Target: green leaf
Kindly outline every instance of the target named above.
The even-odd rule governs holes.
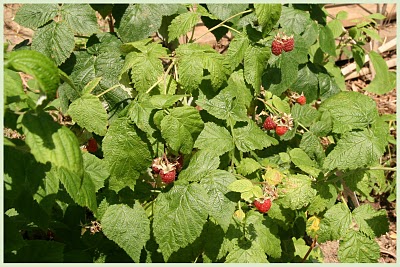
[[[207,193],[208,197],[208,209],[209,215],[211,215],[223,229],[226,232],[228,228],[231,221],[231,218],[235,210],[236,202],[229,199],[226,194],[230,191],[227,186],[236,180],[235,176],[231,173],[221,170],[213,170],[209,172],[208,171],[207,175],[200,180],[200,183],[203,187]]]
[[[10,109],[14,111],[19,111],[23,109],[27,108],[26,102],[28,99],[24,91],[20,74],[18,72],[7,69],[4,69],[4,101],[5,109]],[[5,107],[8,105],[8,108]]]
[[[253,99],[250,88],[246,84],[244,80],[244,77],[243,70],[238,70],[240,71],[233,72],[230,76],[228,80],[228,86],[222,90],[236,97],[236,100],[240,103],[249,108]]]
[[[52,22],[38,29],[33,37],[32,42],[32,49],[44,54],[45,55],[50,58],[58,65],[64,62],[70,56],[73,51],[75,46],[74,35],[66,23],[62,21],[63,22]]]
[[[90,35],[100,31],[95,12],[90,6],[89,4],[63,4],[60,11],[61,15],[63,19],[74,32],[83,35]]]
[[[377,263],[380,256],[380,248],[377,242],[366,237],[362,233],[352,230],[348,231],[339,245],[338,258],[340,262],[353,263]]]
[[[322,51],[326,53],[331,56],[336,56],[336,48],[335,39],[333,34],[329,26],[327,25],[325,26],[320,28],[319,37],[320,49],[321,47]]]
[[[188,54],[184,53],[180,54],[181,49],[185,46],[185,44],[179,46],[176,50],[177,57],[179,58],[177,64],[180,76],[179,81],[183,86],[185,91],[190,92],[198,88],[203,78],[203,60],[201,56],[194,53],[192,54],[188,53]]]
[[[71,103],[68,110],[68,114],[71,116],[74,121],[82,127],[87,129],[89,132],[93,132],[101,136],[105,135],[107,131],[108,117],[107,113],[98,97],[90,94],[85,94]]]
[[[241,179],[243,180],[239,180],[232,182],[234,183],[229,184],[228,189],[232,191],[237,192],[243,193],[244,192],[251,191],[253,187],[253,183],[249,180],[245,179]]]
[[[14,21],[20,25],[24,27],[30,28],[34,30],[42,26],[47,22],[56,16],[58,11],[58,4],[23,4],[18,10],[15,16]]]
[[[167,108],[173,105],[178,101],[181,101],[185,95],[153,95],[152,97],[151,95],[150,101],[154,107],[158,109],[162,109]]]
[[[380,94],[384,94],[389,92],[396,87],[396,77],[395,73],[389,71],[388,67],[385,60],[377,53],[373,51],[369,52],[370,59],[376,72],[376,75],[372,82],[364,89],[367,91],[373,93]]]
[[[4,253],[8,253],[14,251],[12,250],[17,250],[26,245],[26,241],[23,238],[16,224],[15,219],[6,215],[4,215],[4,222],[3,226],[5,231],[4,232]]]
[[[319,88],[320,92],[319,92],[321,100],[323,101],[331,96],[335,95],[341,91],[335,80],[335,78],[330,76],[330,75],[323,73],[319,72],[321,73],[318,73],[318,80]]]
[[[193,147],[205,150],[211,150],[218,156],[223,154],[234,149],[234,145],[232,137],[227,129],[216,124],[212,122],[207,122],[204,127],[204,128],[198,137]]]
[[[292,107],[291,114],[294,120],[300,123],[304,126],[307,127],[312,126],[316,123],[315,122],[319,117],[319,112],[314,108],[309,105],[304,105],[296,104]]]
[[[289,152],[292,162],[303,171],[310,175],[314,177],[318,177],[318,176],[321,171],[317,167],[317,166],[316,162],[312,161],[309,157],[302,149],[298,148],[294,148]]]
[[[319,238],[319,242],[323,243],[324,242],[330,240],[336,240],[341,239],[345,235],[349,228],[352,221],[352,216],[350,211],[346,205],[342,203],[339,203],[328,209],[320,223],[320,228],[317,233]]]
[[[277,110],[281,113],[285,113],[290,114],[290,106],[288,102],[283,100],[277,96],[275,95],[273,95],[272,98],[272,103]]]
[[[273,202],[273,204],[268,212],[268,216],[272,219],[274,223],[278,225],[284,229],[287,230],[291,227],[292,227],[292,223],[295,219],[295,212],[292,210],[283,208],[279,200],[279,199]]]
[[[328,155],[325,160],[323,167],[328,170],[332,170],[336,168],[343,170],[349,169],[351,170],[370,165],[377,161],[382,154],[384,154],[386,142],[382,141],[381,137],[375,135],[369,130],[366,129],[358,132],[351,132],[345,133],[341,139],[338,142],[336,146]]]
[[[142,97],[137,98],[133,101],[130,104],[128,108],[128,117],[136,124],[138,128],[147,133],[151,134],[155,131],[154,130],[150,123],[151,121],[151,116],[153,112],[154,108],[154,107],[147,95],[143,95]]]
[[[73,200],[78,204],[83,207],[88,207],[91,211],[96,212],[97,208],[96,193],[95,185],[91,179],[87,174],[81,175],[64,167],[60,167],[56,171],[61,182],[64,186],[66,190]]]
[[[262,167],[260,163],[251,158],[245,158],[241,160],[240,163],[237,167],[238,174],[239,173],[243,175],[248,175],[258,170]]]
[[[136,262],[140,262],[140,258],[141,252],[146,243],[150,238],[150,222],[145,211],[139,202],[136,202],[132,208],[124,204],[112,205],[108,207],[101,220],[102,230],[105,236],[116,243],[120,247]]]
[[[239,150],[243,152],[247,152],[258,149],[260,150],[269,146],[278,144],[278,141],[268,135],[257,126],[252,120],[248,121],[248,125],[240,128],[235,128],[233,131],[234,142],[236,146]]]
[[[287,35],[294,34],[292,33],[299,34],[300,34],[305,31],[305,30],[310,23],[310,16],[307,12],[291,7],[282,6],[281,16],[278,22]]]
[[[280,258],[282,250],[281,247],[281,241],[278,237],[278,226],[274,223],[272,219],[268,217],[264,217],[263,215],[255,211],[251,211],[246,214],[246,218],[245,223],[247,229],[246,234],[248,239],[255,243],[259,244],[262,249],[269,255],[274,258]]]
[[[344,133],[356,129],[362,129],[373,123],[376,119],[378,115],[376,104],[370,97],[356,92],[341,92],[324,101],[321,105],[319,111],[327,111],[331,114],[333,125],[333,132],[338,133]]]
[[[217,169],[220,164],[220,160],[218,156],[211,150],[200,150],[194,154],[194,155],[190,160],[189,166],[185,169],[180,172],[179,177],[180,180],[195,181],[200,181],[203,177],[207,176],[209,172]]]
[[[293,210],[300,209],[305,206],[309,204],[316,195],[316,190],[311,187],[311,178],[305,175],[299,174],[295,175],[291,175],[284,178],[282,182],[282,186],[278,188],[280,197],[283,207],[293,209]]]
[[[232,16],[236,14],[244,11],[248,8],[248,4],[236,4],[238,3],[232,4],[216,4],[208,3],[207,5],[207,9],[209,10],[211,14],[215,15],[219,20],[225,20]],[[235,18],[229,21],[236,23]]]
[[[267,33],[272,30],[272,29],[278,21],[281,15],[282,5],[280,4],[254,4],[255,12],[259,23],[262,27],[264,33]]]
[[[230,251],[226,258],[225,264],[226,263],[268,263],[268,261],[264,252],[260,245],[251,241],[247,240],[248,241],[242,241]]]
[[[154,214],[153,229],[155,237],[166,262],[171,255],[180,248],[185,247],[196,240],[200,235],[208,215],[208,195],[201,185],[194,183],[187,185],[181,185],[175,184],[168,192],[159,194],[156,203],[154,210]]]
[[[313,187],[317,192],[316,196],[311,200],[310,204],[307,208],[307,211],[311,214],[317,214],[333,206],[337,198],[338,194],[333,184],[328,184],[324,182],[320,183],[316,183]]]
[[[164,117],[161,123],[161,132],[163,137],[171,148],[176,151],[180,151],[184,154],[188,154],[192,151],[194,143],[197,137],[202,130],[204,126],[204,124],[197,109],[193,107],[185,106],[183,107],[179,107],[172,109],[168,115]]]
[[[134,126],[130,125],[127,119],[123,118],[120,118],[113,121],[106,135],[103,140],[103,146],[104,158],[108,163],[111,177],[110,182],[110,187],[117,192],[128,185],[134,191],[134,186],[141,173],[145,172],[151,165],[152,159],[150,150],[150,144],[142,140],[142,135]]]
[[[199,14],[195,12],[187,12],[182,14],[181,14],[174,18],[168,28],[168,33],[169,41],[173,41],[174,39],[178,38],[183,35],[194,29],[192,28],[199,22],[200,18]]]
[[[130,4],[122,16],[120,24],[117,30],[118,35],[122,39],[124,43],[129,42],[140,40],[150,36],[151,34],[155,32],[160,28],[162,21],[162,16],[166,16],[174,14],[177,10],[179,6],[178,5],[164,4]]]
[[[54,202],[56,198],[56,196],[59,190],[60,181],[58,177],[58,174],[54,167],[47,172],[45,177],[41,182],[38,189],[34,195],[32,196],[48,214],[51,214],[52,209],[54,205]]]
[[[266,64],[270,56],[270,50],[265,47],[260,47],[249,45],[245,52],[244,59],[244,75],[247,82],[252,85],[257,95],[260,91],[261,81],[262,75],[266,66]]]
[[[95,78],[85,85],[86,86],[82,89],[82,93],[83,95],[87,94],[90,94],[93,90],[99,83],[101,81],[102,77],[97,77]]]
[[[389,231],[389,224],[385,209],[377,211],[372,208],[370,204],[365,204],[356,208],[352,213],[353,217],[357,223],[360,231],[365,234],[372,239],[376,237],[379,237]]]
[[[20,262],[27,263],[62,263],[64,260],[64,250],[65,244],[56,241],[36,240],[25,240],[27,245],[18,250],[15,254],[11,254],[11,256],[5,261],[9,262],[22,263]]]
[[[226,54],[225,62],[230,65],[231,69],[235,69],[241,62],[242,64],[245,54],[245,53],[249,45],[249,40],[247,36],[243,34],[237,34],[230,43],[228,50]]]
[[[334,38],[338,38],[344,31],[344,29],[343,25],[339,19],[334,19],[327,23],[327,25],[330,29],[334,37]]]
[[[245,105],[240,103],[239,101],[232,91],[226,88],[216,96],[210,100],[206,99],[200,99],[196,101],[196,104],[200,106],[210,114],[219,119],[230,121],[248,121],[247,115],[247,111]]]
[[[40,90],[46,94],[51,101],[55,97],[60,81],[58,70],[56,65],[49,59],[42,54],[38,52],[29,50],[20,50],[15,52],[11,52],[8,56],[6,61],[5,68],[11,68],[17,71],[20,71],[30,75],[35,79],[39,86]]]
[[[93,155],[89,153],[83,153],[83,157],[84,169],[85,173],[90,177],[95,187],[95,192],[98,192],[98,190],[104,187],[104,182],[110,175],[107,163],[103,160],[105,159],[100,159]]]
[[[295,92],[302,93],[302,91],[307,98],[307,102],[310,102],[317,99],[318,97],[318,74],[316,69],[315,66],[310,63],[309,63],[305,65],[300,69],[299,69],[296,81],[291,85],[291,90]]]
[[[50,162],[58,167],[64,167],[76,173],[83,173],[83,162],[77,138],[69,129],[64,126],[61,126],[54,122],[53,118],[44,112],[37,115],[32,113],[25,113],[23,116],[21,121],[22,129],[26,137],[25,140],[26,144],[30,147],[31,151],[37,161],[43,163]]]

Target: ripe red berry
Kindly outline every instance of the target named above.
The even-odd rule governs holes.
[[[166,172],[162,169],[159,173],[161,178],[164,183],[168,184],[174,181],[175,181],[176,171],[175,169],[169,170],[171,171]]]
[[[282,47],[285,52],[289,52],[293,50],[294,46],[294,39],[293,37],[289,37],[285,39],[282,39]]]
[[[263,125],[264,129],[269,130],[275,129],[275,128],[277,125],[271,117],[267,117],[266,120],[265,120]]]
[[[287,132],[288,128],[287,126],[278,126],[275,128],[276,134],[279,134],[277,135],[281,136],[283,135]]]
[[[94,153],[96,152],[98,148],[96,140],[94,138],[90,138],[88,141],[87,146],[86,144],[86,148],[89,152]]]
[[[296,102],[300,104],[301,105],[307,104],[306,103],[306,97],[303,95],[300,96],[300,97],[296,99]]]
[[[253,203],[255,207],[256,207],[259,212],[264,213],[268,212],[272,204],[271,200],[268,198],[269,199],[259,200],[255,200]]]
[[[282,52],[283,47],[283,43],[278,39],[274,39],[271,46],[272,53],[277,56],[279,56]]]

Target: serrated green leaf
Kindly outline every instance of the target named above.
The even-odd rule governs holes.
[[[331,56],[336,56],[336,48],[335,39],[333,34],[329,26],[327,25],[325,26],[320,28],[319,35],[319,42],[321,50]]]
[[[3,226],[5,230],[4,233],[4,253],[8,253],[21,248],[22,247],[27,245],[25,240],[23,238],[18,228],[14,219],[15,218],[11,218],[5,214],[4,218],[4,222]]]
[[[237,167],[237,172],[243,175],[247,175],[252,173],[258,170],[262,167],[260,163],[251,158],[245,158],[241,160],[239,165]]]
[[[154,130],[150,123],[151,121],[151,116],[153,112],[154,108],[154,107],[150,100],[145,96],[143,96],[131,102],[128,108],[128,117],[136,124],[138,128],[147,133],[151,134],[155,131]]]
[[[344,31],[344,29],[343,25],[339,19],[334,19],[327,23],[327,26],[331,31],[334,37],[334,38],[338,38]]]
[[[354,209],[352,213],[353,217],[357,223],[359,230],[365,234],[372,239],[376,237],[379,237],[389,231],[389,224],[385,209],[377,211],[372,208],[370,204],[364,204]]]
[[[89,153],[83,153],[83,157],[84,169],[85,173],[90,177],[95,187],[95,192],[104,187],[104,182],[110,175],[107,163],[103,160],[105,159],[100,159],[93,155]]]
[[[209,173],[209,172],[217,169],[220,163],[219,157],[211,150],[200,150],[194,154],[190,161],[189,165],[186,169],[182,170],[179,176],[179,180],[195,181],[199,181]]]
[[[178,250],[179,248],[184,247],[193,242],[200,236],[208,215],[208,195],[201,185],[194,183],[187,185],[179,185],[175,184],[168,192],[159,194],[156,203],[154,210],[154,215],[153,228],[155,238],[161,249],[164,258],[166,262],[173,252]]]
[[[73,33],[65,22],[61,21],[62,22],[52,22],[42,27],[36,31],[33,37],[32,42],[32,49],[44,54],[45,55],[50,58],[58,65],[64,62],[71,54],[75,46],[74,35]]]
[[[185,106],[183,107],[179,107],[172,109],[168,115],[164,117],[161,123],[161,132],[163,137],[171,147],[174,151],[180,151],[184,154],[188,154],[192,151],[194,143],[196,139],[202,130],[204,126],[204,124],[197,109],[193,107]]]
[[[129,42],[140,40],[150,36],[151,34],[155,32],[160,28],[162,21],[162,16],[166,16],[174,14],[177,10],[179,6],[178,5],[164,4],[130,4],[122,16],[121,21],[117,30],[118,35],[122,39],[124,43]]]
[[[246,217],[245,224],[247,228],[246,234],[248,239],[255,243],[259,244],[263,251],[273,258],[277,258],[281,257],[281,242],[278,236],[278,226],[274,223],[272,219],[268,217],[264,217],[260,213],[253,211],[248,212]]]
[[[90,35],[99,31],[100,31],[95,12],[90,6],[89,4],[63,4],[61,8],[60,13],[63,19],[73,31],[73,32],[84,35]]]
[[[243,34],[237,34],[233,39],[230,44],[227,52],[225,61],[230,65],[231,69],[233,69],[237,67],[243,60],[245,55],[245,51],[246,51],[249,45],[249,40],[247,36]]]
[[[102,226],[102,230],[105,236],[116,243],[136,262],[140,262],[140,257],[142,249],[150,238],[150,222],[143,207],[137,201],[132,208],[124,204],[112,205],[108,207],[102,218],[101,224]]]
[[[282,227],[283,229],[288,230],[290,226],[291,228],[292,226],[292,222],[294,221],[295,217],[295,212],[292,210],[283,208],[278,199],[273,204],[268,212],[268,217],[269,217],[274,220],[272,221]]]
[[[287,35],[294,34],[292,33],[299,34],[300,34],[305,31],[305,30],[309,24],[310,20],[310,16],[307,12],[291,7],[282,6],[281,16],[278,22],[281,26]]]
[[[18,10],[15,16],[14,21],[21,25],[21,26],[33,29],[38,29],[36,28],[43,26],[47,22],[56,16],[58,9],[58,4],[23,4]]]
[[[19,73],[15,71],[8,69],[4,69],[4,104],[5,109],[9,109],[13,111],[19,111],[28,107],[26,103],[29,99],[24,92],[21,77]],[[7,143],[6,139],[3,140]],[[35,106],[34,102],[32,106]]]
[[[395,73],[389,71],[388,67],[385,60],[377,53],[373,51],[369,52],[370,59],[376,71],[376,75],[372,82],[364,89],[367,91],[373,93],[380,94],[384,94],[389,92],[396,87],[396,77]]]
[[[323,101],[331,96],[335,95],[341,91],[334,78],[327,74],[323,73],[319,72],[321,73],[318,73],[318,80],[319,88],[320,92],[319,92],[321,100]]]
[[[305,65],[300,69],[299,69],[297,78],[295,82],[291,85],[291,90],[300,93],[302,93],[302,91],[307,98],[307,102],[310,102],[317,99],[318,97],[318,73],[314,65],[313,65],[309,63]]]
[[[223,154],[234,149],[233,139],[229,132],[226,128],[219,126],[212,122],[207,122],[204,127],[204,128],[198,137],[193,147],[205,150],[211,150],[218,156]]]
[[[272,99],[272,103],[277,110],[281,113],[285,113],[290,114],[290,106],[288,102],[281,99],[278,96],[274,95],[273,95]]]
[[[226,263],[268,263],[268,261],[265,254],[263,250],[260,246],[259,244],[249,241],[242,241],[238,243],[238,245],[234,247],[234,249],[230,251],[226,258],[225,264]]]
[[[49,100],[51,100],[55,97],[60,81],[60,79],[57,67],[50,59],[46,57],[42,54],[38,52],[29,50],[19,50],[21,51],[12,52],[8,55],[7,60],[5,63],[5,68],[14,69],[14,70],[23,72],[30,75],[35,79],[39,86],[39,89],[46,94]]]
[[[103,140],[103,146],[104,158],[108,163],[111,177],[110,182],[110,187],[117,192],[128,185],[134,191],[134,186],[141,173],[145,172],[151,165],[152,159],[150,150],[150,144],[145,142],[141,137],[141,135],[135,127],[129,124],[128,120],[124,118],[118,118],[112,123],[106,135]]]
[[[333,125],[333,132],[338,133],[343,133],[355,129],[363,129],[375,121],[378,115],[376,104],[370,97],[356,92],[341,92],[324,101],[321,105],[319,111],[327,111],[331,114]]]
[[[158,109],[162,109],[167,108],[173,105],[178,101],[182,100],[185,95],[153,95],[152,97],[151,95],[150,101],[154,107]]]
[[[248,6],[248,4],[236,4],[238,3],[232,4],[216,4],[208,3],[207,5],[207,9],[209,10],[211,14],[215,15],[219,20],[223,20],[227,19],[236,14],[246,10]],[[235,19],[230,20],[234,23],[235,23]]]
[[[354,191],[368,198],[370,197],[371,190],[372,190],[370,185],[371,183],[370,178],[365,170],[361,169],[356,169],[351,171],[347,171],[343,173],[343,179],[348,187],[350,188],[350,190]]]
[[[303,134],[299,147],[307,153],[311,158],[315,158],[320,165],[325,158],[325,152],[319,139],[313,132],[307,132]]]
[[[243,180],[239,180],[232,182],[234,183],[229,184],[228,189],[232,191],[237,192],[243,193],[244,192],[251,191],[253,187],[253,183],[249,180],[245,179],[241,179]]]
[[[37,161],[43,163],[50,162],[58,167],[64,167],[72,171],[79,173],[83,173],[83,163],[78,141],[76,137],[69,129],[54,122],[53,118],[49,115],[45,113],[39,113],[38,115],[31,113],[25,113],[23,116],[21,121],[22,129],[26,137],[25,140],[26,144],[30,147],[32,153]]]
[[[253,98],[250,88],[245,84],[243,70],[238,70],[240,71],[233,72],[230,76],[228,80],[228,86],[225,88],[223,90],[236,97],[236,101],[237,100],[242,104],[247,107],[249,107]]]
[[[319,117],[319,112],[314,108],[309,105],[304,105],[296,104],[292,107],[291,114],[294,120],[300,122],[303,126],[308,127],[314,125],[314,123]]]
[[[349,169],[351,170],[370,165],[377,161],[384,152],[386,143],[382,141],[380,136],[376,136],[369,130],[366,129],[359,132],[351,132],[345,133],[341,139],[337,143],[336,147],[328,154],[323,165],[324,169],[332,170],[336,168],[343,170]]]
[[[339,243],[338,258],[340,262],[353,263],[376,263],[380,256],[380,248],[376,241],[372,240],[362,234],[362,233],[351,230],[346,233],[343,240]]]
[[[278,144],[277,140],[271,137],[264,132],[252,121],[248,121],[248,125],[240,128],[235,128],[233,131],[234,142],[236,146],[239,150],[243,152],[247,152],[258,149],[260,150],[269,146]]]
[[[266,66],[266,64],[271,54],[270,50],[265,47],[260,47],[249,45],[245,51],[244,58],[244,75],[247,82],[252,85],[257,95],[260,91],[261,81],[262,75]]]
[[[180,57],[177,64],[180,74],[179,81],[184,87],[185,91],[190,92],[198,88],[203,78],[203,62],[202,58],[198,55],[194,54],[190,55],[183,54],[181,57],[179,53],[181,46],[179,46],[176,52],[178,57]]]
[[[316,196],[314,197],[307,208],[307,211],[311,214],[317,214],[323,211],[332,207],[337,199],[338,193],[335,188],[336,187],[332,184],[322,183],[316,183],[313,187],[317,192]]]
[[[107,113],[98,97],[90,94],[86,94],[72,102],[68,109],[68,113],[72,118],[75,121],[82,127],[87,129],[89,132],[93,132],[101,136],[105,135],[107,131],[108,117]]]
[[[290,175],[284,178],[282,182],[282,186],[278,190],[280,198],[282,202],[283,207],[289,208],[294,210],[299,209],[309,204],[316,195],[316,190],[311,187],[311,178],[305,175],[298,174],[296,175]]]
[[[46,176],[45,177],[41,182],[38,189],[34,195],[32,196],[48,214],[51,214],[51,211],[54,205],[54,202],[56,198],[56,196],[59,190],[60,181],[58,177],[57,172],[53,167],[50,171],[46,172]]]
[[[192,28],[199,22],[200,18],[199,14],[195,12],[187,12],[182,14],[181,14],[174,18],[168,28],[168,33],[169,41],[173,41],[174,39],[178,38],[183,35],[194,29]]]
[[[82,94],[90,94],[93,90],[99,83],[101,81],[102,77],[97,77],[95,78],[85,85],[85,86],[82,90]]]
[[[22,262],[27,263],[62,263],[64,260],[64,250],[65,244],[56,241],[38,240],[25,240],[27,245],[18,250],[15,254],[9,254],[7,262],[20,263]]]
[[[329,240],[336,240],[341,239],[345,235],[349,228],[352,221],[352,216],[350,211],[346,205],[342,203],[339,203],[328,209],[320,223],[320,228],[318,232],[319,241],[322,243]]]
[[[236,180],[235,176],[227,171],[219,170],[212,170],[207,173],[200,181],[200,183],[203,187],[207,193],[208,197],[208,209],[209,215],[211,215],[223,229],[226,232],[228,228],[237,203],[229,199],[226,194],[230,191],[227,186]]]
[[[280,4],[254,4],[255,12],[259,23],[262,27],[264,33],[267,33],[272,30],[272,29],[278,21],[281,15],[282,5]]]
[[[95,186],[91,179],[87,174],[79,175],[77,173],[70,170],[64,167],[61,167],[57,169],[58,176],[61,182],[64,186],[66,190],[73,200],[78,204],[83,207],[88,207],[91,211],[96,212],[97,208],[96,196],[95,191]]]
[[[289,152],[292,162],[303,171],[313,176],[314,177],[318,177],[318,176],[321,171],[317,167],[317,166],[316,162],[312,161],[308,156],[302,149],[298,148],[294,148]]]

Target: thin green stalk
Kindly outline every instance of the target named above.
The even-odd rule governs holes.
[[[163,82],[163,78],[159,78],[157,82],[152,85],[146,92],[146,94],[150,93],[150,91],[156,87],[162,80]]]
[[[241,32],[227,25],[224,24],[222,25],[221,26],[226,28],[230,30],[239,34],[241,34]]]
[[[118,84],[116,85],[115,85],[106,90],[101,93],[97,95],[98,98],[107,93],[113,90],[118,87],[120,87],[120,85]]]
[[[243,14],[249,13],[254,11],[251,9],[249,10],[243,11],[234,15],[231,16],[215,26],[211,28],[207,31],[200,36],[192,41],[195,42],[210,32],[211,32],[220,27],[224,25],[224,23],[234,18]]]
[[[163,76],[164,84],[164,94],[167,94],[167,92],[166,79],[168,75],[171,70],[175,65],[176,59],[174,58],[171,63],[168,67],[166,71]]]

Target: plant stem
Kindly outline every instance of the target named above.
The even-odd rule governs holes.
[[[224,23],[234,18],[243,14],[249,13],[254,11],[251,9],[249,10],[243,11],[232,16],[226,19],[220,23],[213,27],[208,30],[199,37],[193,40],[193,42],[195,42],[210,32],[211,32],[220,27],[224,25]]]
[[[224,24],[222,25],[221,26],[226,28],[230,30],[239,34],[241,34],[241,32],[227,25]]]
[[[380,166],[376,166],[378,167],[372,167],[368,169],[371,170],[377,170],[392,171],[397,171],[397,170],[396,168],[386,167]]]
[[[152,85],[146,92],[146,94],[147,94],[160,83],[163,79],[164,78],[159,78],[157,82]]]
[[[120,85],[118,84],[116,85],[115,85],[111,87],[97,95],[98,98],[107,93],[113,90],[118,87],[120,87]]]
[[[171,63],[168,67],[166,71],[163,76],[164,84],[164,94],[167,94],[167,92],[166,79],[169,73],[174,66],[176,61],[176,58],[174,58]]]
[[[304,263],[315,246],[317,241],[317,237],[316,236],[313,240],[313,241],[309,249],[306,254],[302,260],[302,263]]]

